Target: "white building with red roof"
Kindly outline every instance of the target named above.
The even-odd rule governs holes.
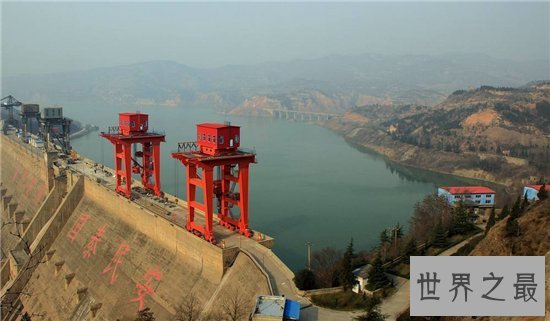
[[[451,205],[455,205],[457,202],[462,201],[464,205],[474,207],[493,207],[495,203],[496,192],[488,187],[480,186],[454,186],[452,187],[442,187],[438,188],[438,196],[442,196],[446,198]]]
[[[541,189],[543,185],[525,185],[523,191],[522,196],[526,196],[529,201],[534,201],[538,200],[538,194]],[[545,184],[545,189],[550,195],[550,186],[549,184]]]

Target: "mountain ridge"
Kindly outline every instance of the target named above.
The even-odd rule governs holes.
[[[550,73],[547,61],[516,62],[478,54],[422,55],[388,55],[367,53],[359,55],[334,55],[320,58],[295,60],[284,62],[270,62],[252,65],[236,65],[211,68],[197,68],[169,60],[158,60],[85,70],[35,75],[29,74],[2,78],[2,91],[13,95],[25,101],[41,103],[59,103],[87,101],[115,104],[136,105],[144,104],[178,106],[210,106],[220,109],[233,109],[254,96],[265,96],[271,98],[278,95],[289,96],[309,91],[317,91],[333,99],[344,97],[333,112],[339,112],[355,107],[353,97],[368,96],[380,99],[390,98],[393,103],[414,103],[434,105],[443,99],[455,89],[490,84],[501,86],[519,86],[533,79],[542,79]],[[326,110],[327,106],[319,105],[319,110]],[[210,100],[204,97],[217,97]]]

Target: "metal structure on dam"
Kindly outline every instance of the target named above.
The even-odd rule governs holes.
[[[151,190],[158,196],[162,195],[161,189],[160,174],[161,169],[160,162],[160,143],[165,141],[165,135],[152,132],[148,132],[148,115],[141,113],[119,113],[119,125],[111,127],[107,133],[101,132],[101,136],[109,140],[114,146],[116,186],[116,191],[124,194],[127,198],[131,198],[132,192],[132,174],[140,174],[142,186],[147,190]],[[133,152],[134,146],[141,144],[141,150]],[[141,163],[134,158],[141,158]],[[153,176],[153,182],[150,181]]]
[[[63,151],[33,146],[17,136],[20,130],[12,125],[0,136],[2,181],[2,234],[1,281],[2,320],[18,320],[26,313],[31,316],[53,320],[134,320],[136,311],[149,306],[159,320],[172,318],[178,305],[191,293],[196,296],[204,313],[216,312],[225,300],[239,292],[250,300],[247,305],[251,312],[256,295],[283,294],[290,298],[301,299],[292,281],[294,274],[270,249],[274,243],[274,239],[248,227],[248,166],[255,161],[255,153],[238,150],[240,140],[238,127],[225,124],[205,124],[198,126],[207,139],[194,142],[197,148],[190,154],[175,153],[175,158],[187,160],[196,167],[198,175],[190,180],[189,184],[201,187],[203,179],[209,188],[212,201],[206,209],[161,191],[160,182],[160,163],[156,161],[164,135],[149,134],[147,114],[123,114],[116,131],[100,135],[122,145],[115,154],[121,165],[114,169],[99,166],[93,161],[82,157],[73,162]],[[208,220],[212,225],[204,240],[187,230],[207,225]],[[129,136],[132,143],[144,143],[141,151],[124,147]],[[216,131],[216,147],[208,143],[208,130]],[[131,183],[131,174],[139,174],[143,180]],[[206,174],[200,167],[211,167],[212,176]],[[190,213],[192,208],[196,210],[192,219]],[[151,287],[155,291],[141,291]],[[147,181],[152,176],[155,182]]]
[[[212,226],[214,209],[213,198],[217,199],[218,204],[217,208],[219,220],[219,224],[232,230],[236,230],[242,235],[249,237],[253,234],[248,228],[249,212],[248,214],[249,164],[255,162],[255,154],[251,152],[246,152],[239,150],[240,142],[240,127],[227,124],[204,123],[197,125],[197,142],[179,143],[178,152],[172,153],[172,157],[179,160],[186,168],[186,175],[187,199],[189,211],[186,228],[189,231],[203,235],[205,239],[211,242],[215,242]],[[205,215],[205,223],[202,227],[196,223],[194,217],[197,209],[202,211]],[[203,191],[203,205],[197,201],[197,187]],[[233,214],[236,206],[240,215],[236,218]],[[216,179],[213,178],[216,171]],[[235,189],[238,184],[238,191]]]

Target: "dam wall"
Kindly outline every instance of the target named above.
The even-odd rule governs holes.
[[[195,261],[193,262],[202,268],[201,276],[212,282],[219,282],[223,276],[224,270],[224,251],[227,256],[236,255],[230,251],[225,251],[219,247],[205,241],[188,232],[184,229],[148,211],[143,210],[140,206],[113,192],[102,185],[96,183],[89,179],[86,179],[86,195],[89,200],[97,204],[102,204],[106,211],[115,213],[120,220],[132,228],[158,243],[168,251],[188,258]],[[232,261],[231,257],[227,261]]]
[[[1,179],[2,185],[8,188],[7,193],[13,196],[15,200],[20,201],[19,210],[25,210],[28,214],[33,215],[38,209],[41,203],[49,192],[49,185],[53,186],[53,182],[49,182],[49,170],[46,164],[46,159],[45,154],[32,147],[5,136],[0,136],[1,172]],[[19,199],[21,195],[26,195],[25,202]]]
[[[23,312],[44,320],[110,320],[135,321],[137,310],[147,307],[153,311],[157,320],[171,320],[186,297],[191,294],[196,298],[200,309],[209,306],[208,311],[219,312],[219,306],[236,295],[243,296],[247,311],[252,309],[255,296],[271,292],[268,276],[257,263],[234,246],[223,248],[212,244],[188,232],[183,228],[120,196],[104,185],[72,168],[49,172],[48,155],[2,136],[2,197],[2,217],[15,219],[15,209],[25,205],[26,224],[20,235],[2,243],[2,321],[19,320]],[[7,234],[21,224],[9,224],[2,227],[2,242]],[[45,194],[38,197],[36,193],[43,189]]]
[[[1,265],[0,280],[3,287],[15,275],[17,268],[24,263],[26,254],[16,251],[21,248],[22,237],[27,231],[42,203],[49,193],[49,181],[52,177],[48,173],[47,159],[41,151],[18,141],[8,136],[0,135],[0,164],[1,204],[0,212],[2,224],[0,233],[1,255]],[[59,200],[55,201],[52,200],[47,208],[48,212],[46,218],[39,223],[44,224],[53,213],[59,204]],[[38,231],[33,228],[33,233]]]
[[[1,207],[0,209],[2,223],[0,237],[2,266],[5,263],[10,253],[20,241],[23,234],[49,192],[48,183],[48,167],[43,153],[36,149],[24,145],[9,137],[0,135],[0,172],[1,194]]]
[[[56,180],[53,187],[40,207],[37,212],[33,217],[22,236],[23,239],[16,248],[18,250],[22,250],[28,244],[32,244],[54,214],[56,210],[61,204],[65,195],[67,194],[67,187],[66,180]]]
[[[44,249],[44,262],[37,265],[36,270],[24,290],[30,296],[20,297],[25,310],[37,314],[47,314],[53,320],[83,320],[93,318],[97,320],[134,320],[139,308],[150,307],[157,319],[168,320],[172,318],[179,304],[191,293],[198,299],[198,305],[203,306],[208,302],[222,302],[234,294],[232,289],[238,289],[251,310],[254,296],[269,290],[268,282],[261,270],[247,257],[237,259],[239,248],[222,249],[203,240],[162,218],[119,196],[105,187],[86,177],[81,177],[66,197],[61,207],[70,199],[72,194],[82,193],[79,203],[69,202],[76,207],[70,216],[60,213],[67,221],[64,226],[50,225],[43,237],[44,241],[33,244],[33,249]],[[225,272],[229,277],[229,282],[219,290]],[[47,247],[53,238],[53,243]]]
[[[51,257],[49,250],[56,239],[65,226],[67,222],[82,199],[84,192],[84,181],[82,176],[70,189],[53,216],[48,221],[32,244],[26,249],[14,252],[25,253],[23,258],[26,262],[22,263],[15,278],[7,283],[2,290],[3,308],[6,303],[12,304],[21,293],[27,293],[25,289],[33,277],[35,270],[46,264],[43,259],[46,257],[46,261],[50,261]],[[33,297],[32,292],[27,296]],[[26,296],[20,297],[25,298]]]
[[[273,295],[268,275],[250,255],[243,251],[238,254],[232,266],[228,271],[214,294],[204,307],[205,313],[218,314],[221,312],[221,307],[226,306],[233,300],[241,300],[247,308],[246,310],[251,312],[256,302],[256,296],[249,295],[252,293],[268,295]]]

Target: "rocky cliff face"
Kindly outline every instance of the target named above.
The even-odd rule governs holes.
[[[387,106],[392,104],[392,99],[389,97],[381,98],[373,96],[358,94],[345,94],[343,93],[331,95],[315,90],[304,90],[287,94],[263,96],[255,96],[246,100],[241,104],[232,110],[230,114],[241,115],[264,116],[270,115],[268,110],[273,109],[287,110],[305,112],[313,112],[337,114],[343,113],[354,106],[358,106],[378,104]]]

